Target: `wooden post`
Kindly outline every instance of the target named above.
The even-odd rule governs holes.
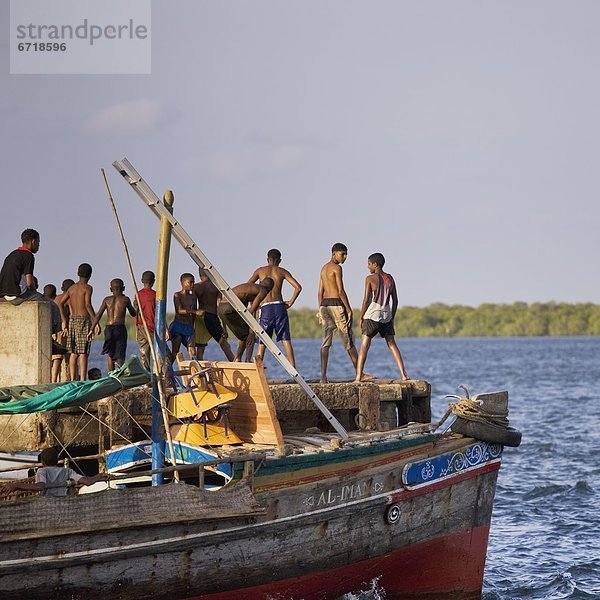
[[[154,344],[158,363],[156,371],[161,374],[163,381],[167,371],[166,320],[166,306],[168,275],[168,268],[171,240],[171,231],[172,227],[167,218],[162,217],[160,230],[156,288],[155,325],[155,333]],[[152,417],[151,435],[152,443],[152,469],[160,469],[164,464],[165,442],[160,430],[162,417],[161,413],[160,396],[158,388],[159,382],[155,381],[153,388]],[[169,190],[164,193],[164,203],[168,211],[172,214],[173,210],[174,198],[173,192]],[[157,473],[152,475],[152,486],[163,484],[164,477],[162,473]]]
[[[248,483],[252,491],[254,491],[254,462],[255,461],[252,460],[244,462],[243,477]]]

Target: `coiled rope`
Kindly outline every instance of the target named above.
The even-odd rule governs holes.
[[[480,403],[475,400],[463,397],[458,402],[450,403],[449,406],[452,413],[459,417],[469,421],[473,421],[485,423],[492,423],[502,427],[507,428],[509,424],[507,413],[496,413],[485,411]]]

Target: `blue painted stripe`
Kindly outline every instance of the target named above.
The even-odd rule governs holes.
[[[402,483],[410,489],[421,487],[474,469],[489,463],[498,462],[502,455],[502,445],[481,441],[470,445],[462,449],[408,464],[404,467],[402,475]]]

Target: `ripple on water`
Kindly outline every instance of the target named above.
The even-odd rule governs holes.
[[[375,578],[370,582],[365,584],[363,589],[360,592],[344,594],[339,600],[386,600],[386,595],[385,590],[379,586],[379,578]]]
[[[523,500],[526,501],[542,498],[548,496],[554,495],[558,495],[569,490],[571,486],[567,485],[563,485],[551,484],[553,485],[537,486],[532,490],[523,495]]]

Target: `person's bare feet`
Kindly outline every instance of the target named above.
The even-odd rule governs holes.
[[[356,378],[353,383],[371,382],[376,380],[375,376],[370,374],[364,373],[361,378]]]

